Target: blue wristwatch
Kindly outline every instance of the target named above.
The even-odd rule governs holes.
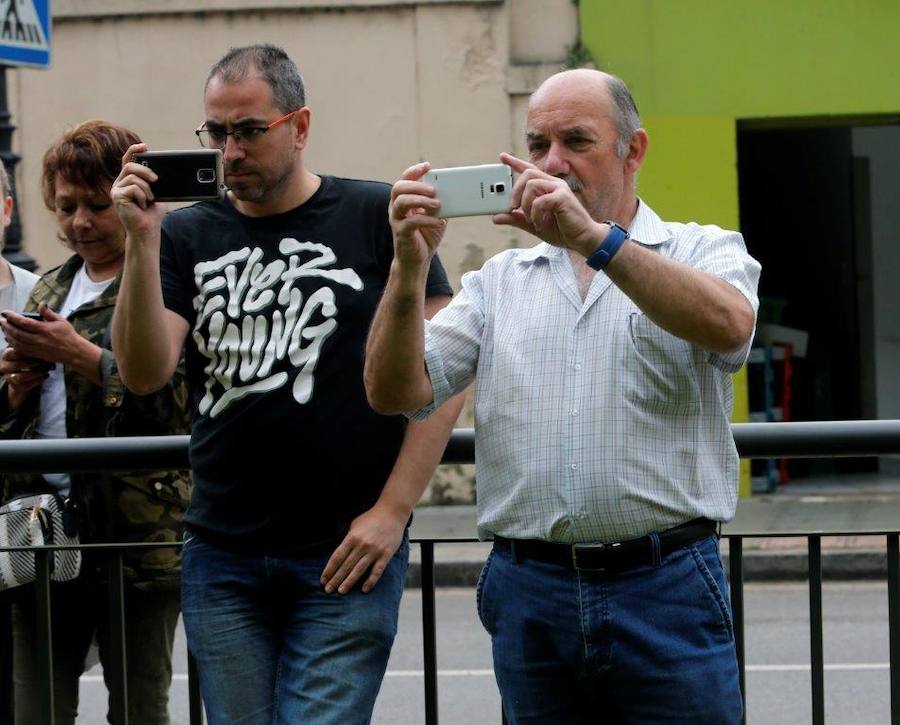
[[[596,270],[600,270],[606,267],[625,241],[629,236],[629,232],[623,227],[611,220],[607,220],[602,223],[610,225],[610,230],[600,247],[591,254],[587,259],[587,265]]]

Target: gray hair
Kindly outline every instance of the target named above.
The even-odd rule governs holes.
[[[289,57],[283,49],[269,44],[262,44],[237,48],[233,48],[211,68],[204,89],[215,76],[227,83],[235,83],[243,81],[257,74],[265,80],[271,89],[275,104],[285,114],[305,106],[305,90],[303,80],[296,65]]]
[[[11,186],[10,179],[4,163],[0,158],[0,204],[6,197],[11,195]]]
[[[608,75],[606,79],[609,93],[612,100],[613,119],[618,135],[616,143],[616,153],[619,158],[626,158],[632,136],[642,125],[636,104],[627,86],[623,80],[613,75]]]

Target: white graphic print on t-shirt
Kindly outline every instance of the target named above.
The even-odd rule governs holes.
[[[285,258],[263,263],[263,250],[245,247],[213,260],[196,264],[193,270],[198,293],[193,302],[197,317],[192,334],[200,353],[210,360],[204,370],[206,374],[205,394],[199,405],[199,412],[214,418],[236,401],[250,394],[270,391],[287,384],[288,372],[272,373],[273,364],[287,357],[298,370],[292,389],[293,398],[301,405],[309,401],[313,388],[313,376],[322,344],[337,329],[335,295],[331,287],[324,285],[304,299],[302,292],[294,286],[295,279],[317,277],[361,291],[364,283],[353,269],[323,269],[337,262],[335,252],[324,244],[285,238],[279,242],[279,251]],[[309,324],[316,310],[325,319],[317,324]],[[300,263],[301,253],[319,255]],[[268,307],[277,300],[277,307]]]

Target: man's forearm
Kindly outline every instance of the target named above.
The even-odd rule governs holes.
[[[441,459],[454,426],[464,403],[465,393],[461,392],[448,400],[434,414],[424,421],[414,421],[409,423],[396,463],[379,499],[377,506],[384,506],[398,515],[407,518],[421,497]]]
[[[366,347],[365,378],[366,389],[370,404],[378,413],[395,414],[424,407],[432,400],[432,389],[424,364],[424,336],[425,282],[428,269],[405,269],[395,260],[384,294],[376,312]]]
[[[426,421],[409,423],[396,461],[377,501],[373,507],[354,519],[349,531],[329,559],[322,574],[322,582],[327,592],[348,593],[363,577],[362,591],[370,591],[377,583],[402,540],[403,532],[412,510],[431,478],[439,462],[463,402],[463,393],[449,400]],[[424,288],[424,277],[412,280],[412,301],[404,303],[419,311],[419,324],[411,327],[421,337],[422,333],[421,318],[422,313],[429,319],[451,300],[449,296],[434,296],[421,301],[416,290]],[[395,279],[396,289],[387,289],[382,304],[384,314],[389,315],[393,296],[404,286]],[[393,344],[385,341],[390,334],[381,338],[381,344]]]
[[[377,584],[389,561],[401,544],[404,530],[414,506],[421,496],[439,462],[462,403],[462,394],[451,399],[426,421],[409,424],[399,455],[378,500],[372,508],[355,518],[348,533],[330,557],[322,573],[321,580],[326,592],[347,593],[361,580],[363,592],[370,591]]]
[[[166,314],[161,291],[158,245],[157,239],[148,244],[129,241],[126,250],[124,270],[112,325],[112,341],[120,373],[126,386],[138,394],[147,394],[160,389],[171,377],[178,359],[173,358]]]
[[[605,270],[610,279],[655,323],[670,333],[709,351],[725,353],[740,349],[750,337],[754,322],[753,310],[746,298],[732,285],[708,273],[673,261],[642,247],[639,243],[629,242],[622,247]]]

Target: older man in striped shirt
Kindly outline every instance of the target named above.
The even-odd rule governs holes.
[[[494,223],[512,225],[543,240],[534,247],[504,251],[464,278],[461,292],[448,307],[423,326],[424,273],[443,236],[446,222],[428,213],[440,207],[433,188],[421,180],[429,165],[412,166],[393,187],[391,213],[396,253],[391,276],[370,335],[366,367],[367,391],[375,409],[424,417],[474,380],[479,534],[495,541],[478,586],[479,615],[492,638],[496,677],[510,723],[666,722],[722,724],[740,722],[742,711],[728,592],[718,551],[716,527],[734,515],[739,461],[728,425],[732,403],[731,374],[743,366],[753,337],[760,266],[747,252],[740,234],[711,226],[665,222],[635,193],[635,176],[644,159],[648,141],[629,90],[620,79],[598,71],[576,69],[552,76],[531,96],[527,120],[528,163],[504,153],[500,159],[518,173],[511,212],[495,216]]]

